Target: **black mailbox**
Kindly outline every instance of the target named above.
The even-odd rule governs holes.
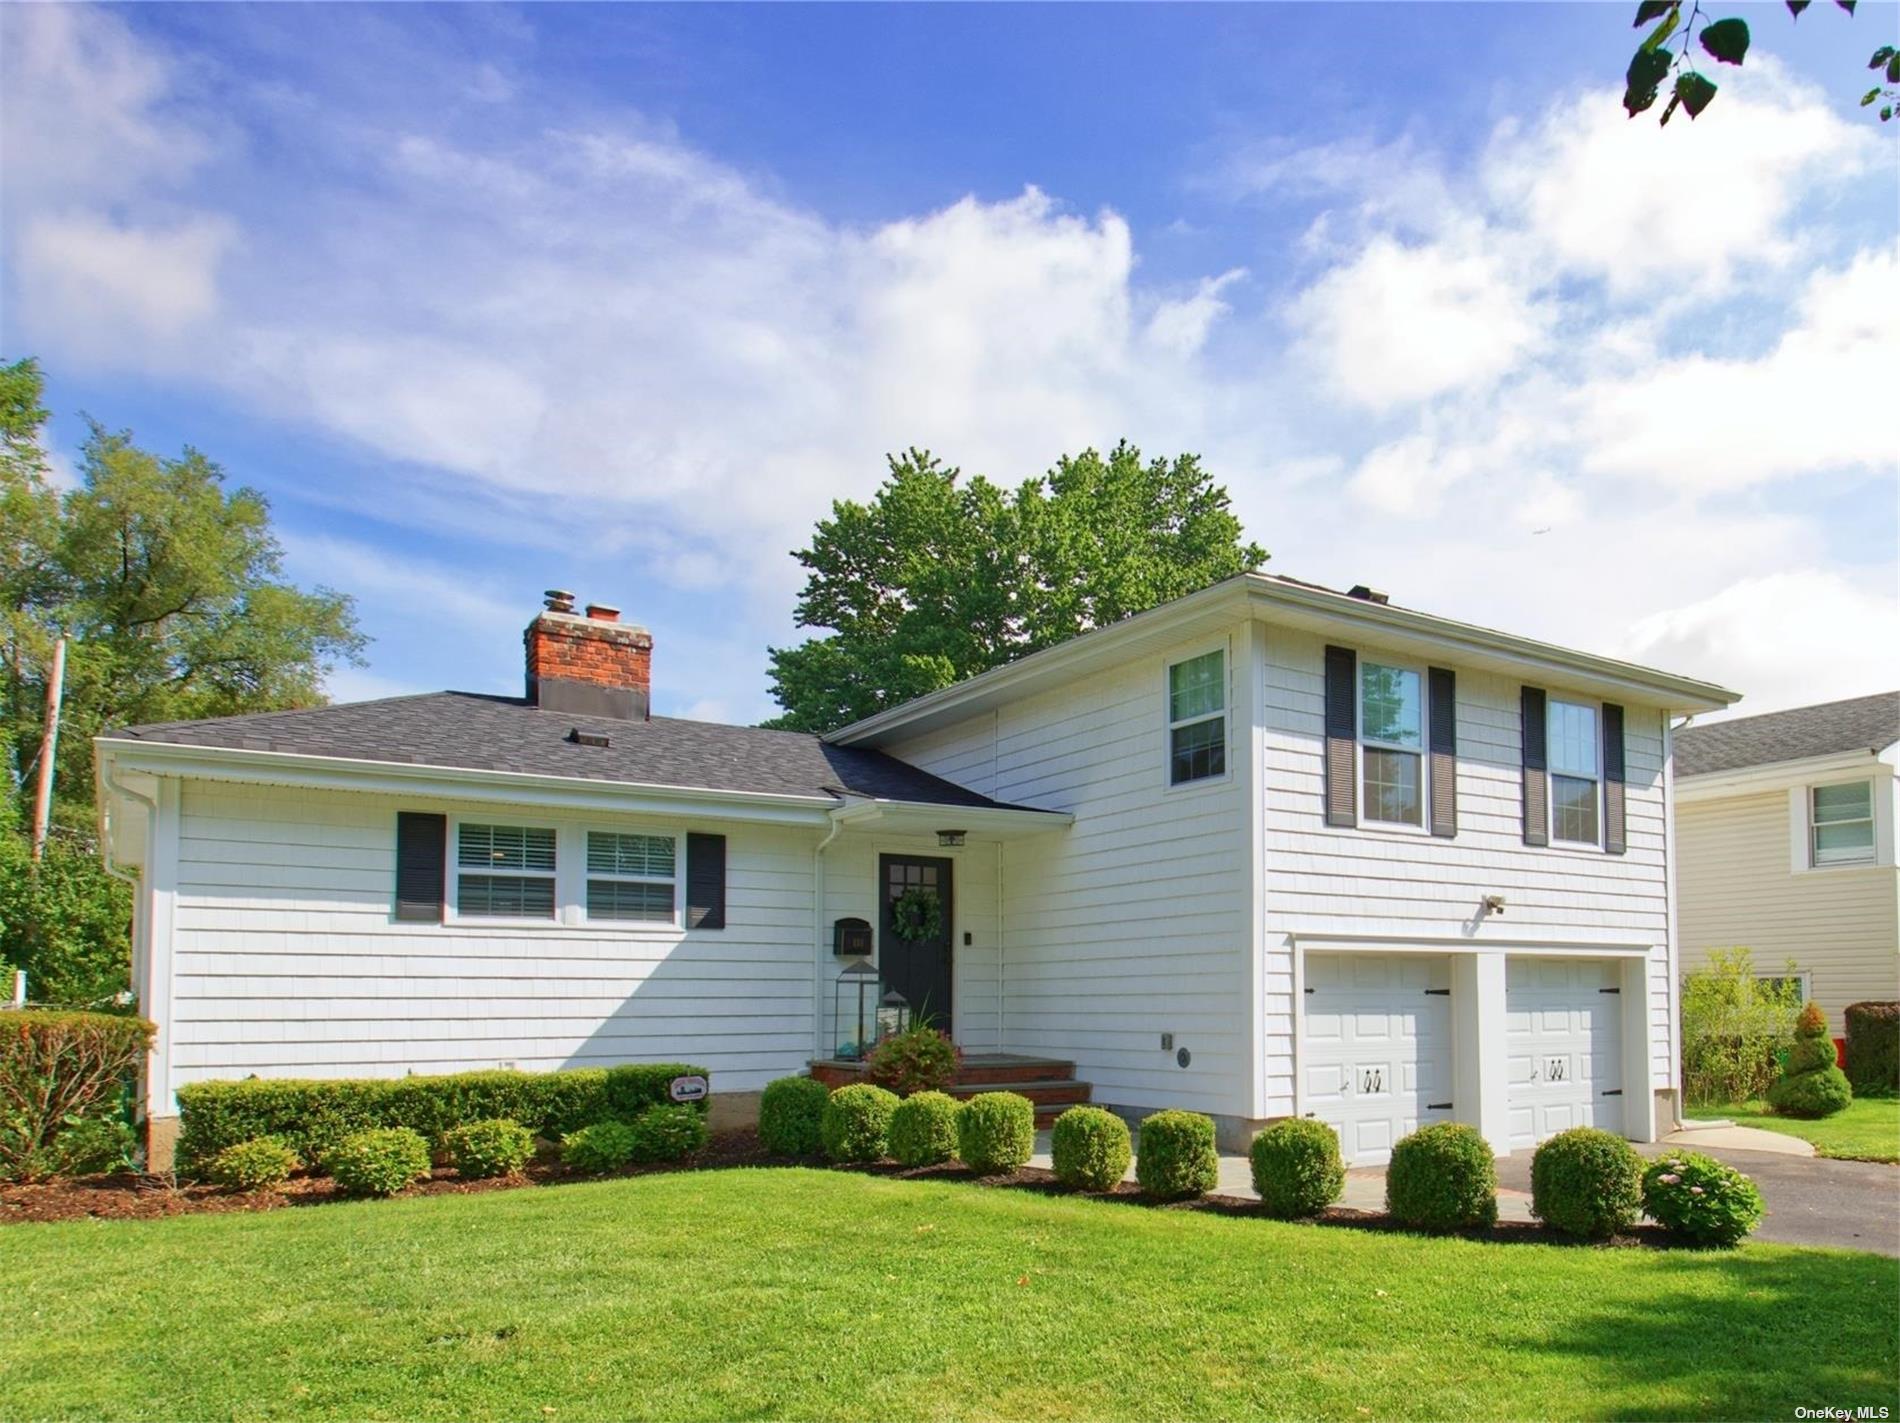
[[[836,921],[834,925],[834,956],[867,959],[873,952],[873,946],[871,925],[863,919],[846,917]]]

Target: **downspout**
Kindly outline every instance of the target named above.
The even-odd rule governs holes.
[[[1006,1022],[1007,969],[1005,928],[1006,920],[1005,843],[1000,838],[995,842],[996,860],[996,879],[997,993],[998,1015],[997,1048],[998,1053],[1007,1051]]]
[[[824,1047],[824,978],[819,967],[825,962],[826,850],[842,831],[843,823],[833,810],[829,832],[816,844],[813,853],[814,925],[813,998],[814,1011],[813,1056],[819,1058],[829,1056]]]

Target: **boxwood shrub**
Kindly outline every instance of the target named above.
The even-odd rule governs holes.
[[[941,1091],[928,1090],[918,1092],[900,1101],[893,1113],[889,1130],[890,1155],[902,1166],[915,1168],[939,1164],[954,1158],[958,1148],[957,1121],[962,1104]]]
[[[1124,1178],[1132,1158],[1131,1134],[1126,1123],[1113,1112],[1095,1106],[1076,1106],[1058,1115],[1052,1131],[1052,1167],[1060,1183],[1074,1190],[1101,1192],[1113,1189]]]
[[[1494,1225],[1497,1219],[1495,1155],[1477,1128],[1463,1123],[1442,1122],[1423,1127],[1398,1141],[1393,1150],[1386,1177],[1387,1212],[1402,1224],[1429,1231],[1454,1231]]]
[[[1137,1181],[1145,1193],[1160,1200],[1177,1200],[1201,1196],[1217,1184],[1219,1167],[1213,1120],[1205,1115],[1177,1109],[1167,1109],[1146,1117],[1140,1124],[1136,1168]]]
[[[281,1187],[302,1164],[296,1156],[279,1138],[261,1137],[224,1148],[209,1164],[206,1174],[213,1183],[231,1190],[246,1192],[271,1191]]]
[[[429,1142],[419,1133],[406,1127],[372,1129],[352,1134],[331,1148],[325,1159],[326,1169],[346,1194],[362,1196],[392,1196],[430,1174]]]
[[[708,1142],[709,1132],[705,1116],[691,1105],[668,1103],[647,1106],[630,1123],[633,1147],[631,1159],[636,1163],[648,1164],[676,1161],[703,1149]]]
[[[1035,1107],[1029,1099],[1017,1093],[1002,1091],[977,1094],[965,1102],[957,1117],[958,1157],[979,1176],[1012,1173],[1025,1165],[1034,1151]]]
[[[562,1159],[570,1168],[589,1174],[605,1174],[619,1170],[632,1160],[636,1148],[634,1129],[625,1122],[609,1118],[564,1135],[562,1139]]]
[[[1584,1239],[1603,1240],[1628,1230],[1641,1215],[1642,1160],[1626,1140],[1606,1130],[1577,1126],[1550,1137],[1537,1148],[1532,1161],[1532,1214],[1557,1231]]]
[[[80,1175],[68,1161],[82,1143],[74,1143],[63,1156],[51,1150],[57,1137],[85,1121],[118,1116],[122,1093],[136,1078],[156,1030],[150,1022],[136,1017],[109,1013],[23,1010],[0,1013],[0,1180],[52,1171]]]
[[[459,1175],[466,1179],[480,1179],[511,1175],[526,1165],[534,1153],[534,1135],[515,1120],[504,1118],[494,1118],[464,1124],[450,1129],[444,1136],[445,1153]]]
[[[1692,1243],[1725,1246],[1736,1244],[1755,1228],[1765,1212],[1761,1196],[1751,1179],[1739,1171],[1698,1152],[1679,1152],[1652,1162],[1642,1177],[1643,1210],[1672,1234]]]
[[[819,1151],[821,1144],[820,1121],[830,1093],[824,1085],[811,1077],[802,1075],[781,1078],[768,1083],[761,1096],[758,1129],[761,1142],[769,1151],[792,1156],[811,1156]]]
[[[900,1098],[883,1088],[863,1082],[842,1087],[830,1094],[821,1116],[821,1138],[826,1157],[837,1163],[862,1163],[882,1160],[888,1153],[888,1138],[891,1122]]]
[[[1345,1172],[1336,1132],[1329,1125],[1311,1118],[1289,1118],[1272,1124],[1255,1137],[1250,1148],[1251,1178],[1266,1213],[1280,1219],[1298,1219],[1318,1215],[1339,1199],[1343,1192]]]
[[[1868,1001],[1849,1005],[1843,1015],[1848,1076],[1855,1089],[1862,1092],[1900,1092],[1900,1001]]]

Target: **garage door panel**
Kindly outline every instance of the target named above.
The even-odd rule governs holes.
[[[1512,1150],[1528,1148],[1561,1131],[1583,1124],[1621,1131],[1621,998],[1616,992],[1618,965],[1600,960],[1543,960],[1516,958],[1507,961],[1507,1043],[1508,1117]]]
[[[1434,955],[1314,954],[1306,958],[1303,1050],[1305,1065],[1305,1111],[1335,1127],[1348,1163],[1374,1164],[1388,1160],[1393,1144],[1423,1121],[1449,1118],[1450,1099],[1451,1045],[1447,959]]]

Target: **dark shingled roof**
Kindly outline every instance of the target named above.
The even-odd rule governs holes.
[[[794,796],[856,795],[881,799],[974,808],[1001,804],[875,750],[833,746],[810,734],[664,718],[636,721],[546,711],[522,699],[460,692],[441,692],[306,709],[134,727],[111,735],[139,741],[562,777],[608,782]],[[608,736],[607,747],[580,745],[569,739],[574,730]]]
[[[1675,733],[1674,744],[1678,775],[1698,775],[1859,750],[1877,752],[1900,740],[1900,692],[1892,692],[1688,728]]]

